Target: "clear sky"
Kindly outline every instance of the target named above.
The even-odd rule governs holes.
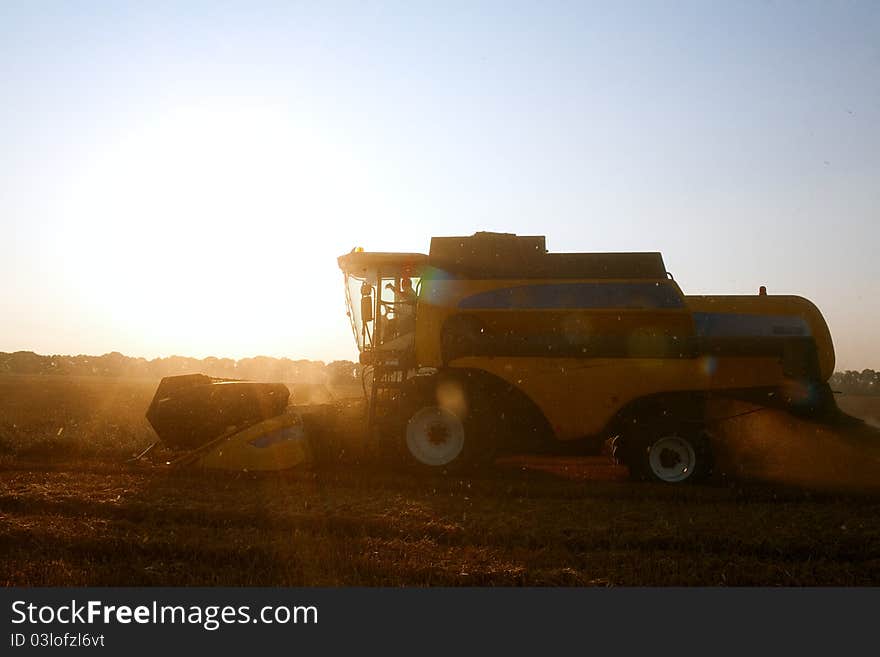
[[[822,309],[834,334],[839,369],[880,366],[880,2],[521,3],[509,2],[277,2],[4,2],[0,17],[0,349],[60,353],[245,357],[258,354],[323,359],[356,358],[335,258],[358,244],[370,250],[427,250],[430,235],[470,234],[479,229],[546,235],[553,251],[659,250],[686,293],[754,293],[762,283],[772,292],[806,295]]]

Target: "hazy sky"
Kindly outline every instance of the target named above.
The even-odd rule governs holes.
[[[659,250],[686,293],[753,293],[764,283],[771,293],[796,293],[814,300],[825,314],[835,339],[839,368],[880,367],[880,2],[450,3],[10,2],[0,4],[0,350],[99,354],[114,350],[133,355],[356,357],[335,257],[359,244],[371,250],[427,250],[430,236],[489,230],[546,235],[553,251]]]

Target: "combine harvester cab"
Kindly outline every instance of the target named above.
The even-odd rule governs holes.
[[[726,415],[772,406],[822,419],[834,416],[837,408],[827,382],[834,369],[834,351],[827,325],[815,305],[799,296],[768,296],[763,289],[753,296],[686,296],[666,270],[661,253],[548,253],[542,236],[478,233],[469,237],[433,237],[429,253],[371,253],[356,249],[340,258],[353,332],[369,379],[369,425],[373,436],[424,466],[445,467],[465,461],[483,461],[524,437],[587,451],[612,440],[615,458],[628,466],[633,477],[678,483],[703,479],[713,470],[712,427]]]
[[[215,378],[200,374],[190,374],[163,378],[148,409],[146,417],[165,446],[179,453],[174,462],[180,465],[243,471],[286,469],[311,460],[301,417],[288,409],[289,389],[281,383],[262,383]]]

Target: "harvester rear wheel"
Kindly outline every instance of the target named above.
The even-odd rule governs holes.
[[[614,447],[616,459],[629,467],[631,478],[672,484],[695,483],[706,479],[711,475],[713,467],[713,456],[710,438],[703,427],[696,425],[690,426],[684,425],[674,426],[662,425],[644,427],[638,434],[620,437]]]

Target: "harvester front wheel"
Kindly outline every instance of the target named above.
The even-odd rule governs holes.
[[[713,462],[710,438],[703,429],[698,427],[656,427],[639,435],[626,437],[619,451],[621,460],[629,467],[631,477],[639,479],[671,484],[693,483],[705,480],[712,472]]]
[[[437,467],[447,466],[461,457],[464,448],[466,435],[464,422],[454,413],[438,406],[424,406],[413,414],[407,422],[405,433],[405,441],[408,452],[415,460],[424,465]]]
[[[495,454],[493,434],[487,426],[484,414],[472,407],[464,412],[423,399],[423,403],[410,405],[408,410],[402,415],[403,425],[400,434],[403,451],[409,462],[415,465],[434,469],[465,468],[490,464],[494,461]]]

